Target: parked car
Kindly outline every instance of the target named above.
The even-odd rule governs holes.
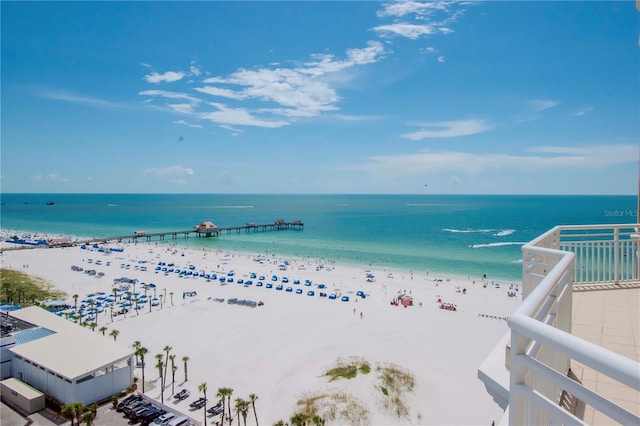
[[[132,403],[125,406],[123,410],[124,415],[128,417],[129,414],[134,410],[140,408],[140,407],[149,405],[149,403],[141,399],[137,401]]]
[[[125,398],[117,404],[116,409],[117,412],[122,412],[127,405],[135,401],[138,401],[142,399],[142,397],[138,395],[131,395]]]
[[[150,408],[151,408],[151,403],[145,401],[128,412],[128,413],[125,411],[127,418],[128,418],[133,421],[133,420],[137,418],[140,414],[146,411]]]
[[[177,416],[177,414],[169,412],[160,416],[153,421],[154,425],[158,425],[162,426],[167,424],[171,420]]]
[[[163,415],[166,414],[166,410],[155,407],[153,407],[145,413],[140,420],[141,425],[143,426],[147,426],[154,421],[154,420]]]

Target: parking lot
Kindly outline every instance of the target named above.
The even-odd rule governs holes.
[[[2,402],[0,409],[0,417],[2,426],[23,426],[27,425],[36,426],[51,426],[70,425],[70,421],[57,418],[44,410],[30,415],[26,418]],[[129,420],[122,412],[118,412],[113,407],[111,403],[106,403],[98,407],[96,418],[93,423],[94,426],[107,426],[130,425]],[[163,405],[156,401],[145,396],[146,399],[158,407],[162,407],[168,411],[174,412],[180,415],[184,415],[184,413],[179,412]],[[190,418],[189,426],[200,426],[201,422],[194,419]],[[203,413],[199,412],[200,416]]]

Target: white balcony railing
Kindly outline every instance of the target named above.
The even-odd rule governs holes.
[[[620,285],[633,282],[638,283],[638,257],[640,241],[637,232],[639,225],[596,225],[592,226],[558,226],[523,246],[523,303],[508,319],[511,343],[506,362],[509,369],[508,398],[508,424],[586,424],[559,404],[562,392],[566,391],[587,405],[621,424],[640,424],[640,417],[599,393],[568,377],[570,362],[574,360],[631,388],[640,391],[640,363],[579,338],[571,334],[572,308],[572,294],[574,285],[601,283]],[[487,373],[480,372],[479,376],[487,383]]]

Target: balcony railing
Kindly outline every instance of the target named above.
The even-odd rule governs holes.
[[[596,225],[592,226],[560,226],[552,229],[523,247],[523,303],[508,319],[511,343],[506,362],[509,369],[508,398],[508,424],[585,424],[583,420],[566,410],[559,404],[562,393],[567,392],[587,405],[622,424],[640,424],[640,417],[599,393],[568,377],[570,361],[576,361],[633,389],[640,392],[640,363],[577,337],[571,334],[572,308],[572,293],[575,286],[598,283],[621,285],[639,282],[638,256],[640,243],[637,232],[640,225]],[[487,373],[479,372],[480,377],[494,385]]]

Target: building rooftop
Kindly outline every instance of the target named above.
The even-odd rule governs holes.
[[[127,358],[132,354],[132,350],[98,334],[85,329],[80,326],[38,307],[29,307],[12,313],[11,315],[23,320],[54,331],[56,333],[30,342],[10,348],[10,352],[43,366],[71,380],[78,378],[123,359]]]
[[[16,333],[20,331],[26,330],[37,327],[37,326],[33,324],[15,317],[13,315],[9,315],[9,311],[5,311],[0,314],[0,336],[3,337]]]
[[[573,292],[573,307],[572,334],[631,359],[640,362],[640,287],[614,289],[610,286],[604,286],[602,291],[596,290]],[[572,370],[586,387],[599,393],[624,408],[640,416],[640,392],[618,382],[601,373],[595,371],[576,361],[572,361]],[[583,420],[589,424],[610,424],[614,421],[603,414],[586,406]]]

